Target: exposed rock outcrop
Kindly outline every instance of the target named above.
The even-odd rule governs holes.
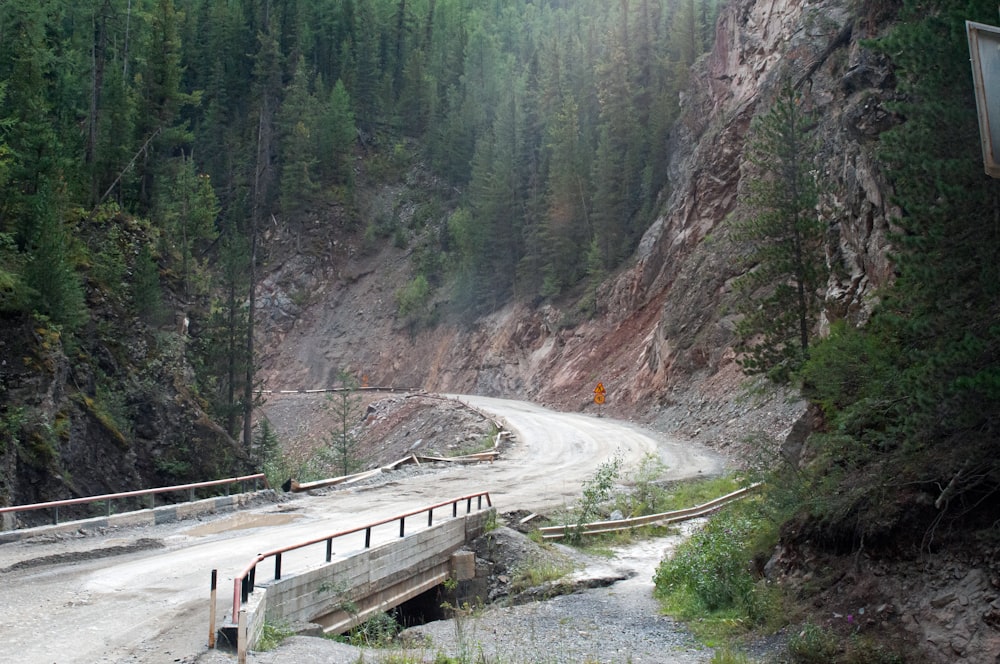
[[[443,325],[413,334],[395,323],[395,289],[409,278],[408,257],[391,246],[372,256],[344,241],[334,245],[318,227],[293,239],[311,267],[297,258],[284,261],[266,282],[266,301],[275,303],[275,316],[266,316],[263,373],[269,388],[325,387],[342,368],[366,374],[374,384],[524,396],[572,410],[593,408],[591,389],[601,380],[608,390],[604,413],[625,417],[639,417],[711,442],[735,440],[745,434],[747,412],[725,409],[745,382],[734,362],[734,281],[740,247],[730,236],[730,221],[740,216],[740,192],[750,168],[742,152],[755,115],[765,110],[782,80],[796,83],[819,118],[820,150],[811,157],[822,193],[818,211],[829,227],[827,258],[832,268],[825,320],[865,320],[878,289],[894,276],[886,254],[892,209],[886,178],[873,159],[879,133],[896,122],[884,105],[894,94],[892,70],[861,41],[879,34],[881,19],[853,15],[855,5],[844,0],[736,0],[721,12],[713,50],[698,62],[679,101],[681,114],[669,144],[669,190],[660,215],[647,230],[632,261],[598,292],[599,317],[579,322],[571,304],[535,307],[522,303],[509,304],[469,326]],[[759,428],[771,437],[782,437],[803,409],[778,397],[760,405]],[[403,198],[406,190],[395,188],[390,194]],[[370,205],[388,205],[379,196]],[[401,199],[393,207],[408,208]]]

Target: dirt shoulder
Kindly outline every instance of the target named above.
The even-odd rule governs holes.
[[[414,453],[435,456],[455,456],[492,446],[496,428],[495,420],[487,414],[457,400],[424,393],[404,393],[357,391],[349,396],[352,401],[348,421],[349,433],[357,439],[358,457],[365,469],[380,467]],[[326,446],[330,446],[333,437],[342,431],[341,414],[343,410],[340,393],[303,393],[269,394],[261,410],[282,442],[283,450],[295,459],[304,459]]]

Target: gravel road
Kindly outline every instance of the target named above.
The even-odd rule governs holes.
[[[220,515],[204,523],[184,522],[133,529],[83,533],[71,538],[39,538],[0,546],[0,653],[17,653],[17,662],[65,664],[167,663],[195,661],[199,656],[226,656],[221,653],[206,653],[208,626],[208,580],[212,569],[219,569],[219,615],[225,613],[233,578],[255,553],[394,515],[412,508],[487,489],[499,511],[525,510],[541,512],[572,502],[579,494],[581,483],[615,453],[622,457],[626,466],[638,464],[647,453],[659,453],[676,477],[716,472],[723,464],[710,452],[608,419],[554,412],[528,404],[493,399],[462,397],[503,419],[517,437],[498,463],[430,469],[376,485],[296,498],[258,507],[233,515]],[[114,552],[104,556],[91,553],[104,549]],[[25,562],[45,558],[43,566]]]

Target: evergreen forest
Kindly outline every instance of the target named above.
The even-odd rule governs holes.
[[[717,12],[716,0],[547,1],[443,0],[10,0],[0,4],[0,311],[36,315],[63,336],[94,328],[92,293],[111,292],[115,310],[161,326],[179,309],[191,310],[198,343],[192,348],[200,393],[210,401],[212,417],[249,445],[249,416],[253,398],[253,287],[263,252],[261,229],[328,203],[353,206],[359,159],[371,179],[402,161],[419,160],[461,197],[402,304],[417,309],[430,289],[453,284],[456,309],[473,316],[515,297],[528,299],[590,289],[634,251],[666,184],[666,139],[690,65],[708,46]]]
[[[192,311],[191,378],[212,420],[249,450],[254,392],[254,296],[266,227],[330,202],[352,209],[360,166],[373,178],[400,161],[418,160],[460,196],[400,306],[418,308],[430,289],[449,287],[455,309],[475,317],[516,298],[529,301],[572,293],[593,314],[596,286],[631,256],[669,191],[667,142],[691,66],[711,45],[719,4],[714,0],[7,0],[0,3],[0,311],[5,327],[30,326],[40,345],[59,343],[81,356],[90,348],[73,341],[87,333],[120,338],[122,325],[100,311],[164,327],[178,309]],[[901,7],[896,27],[867,46],[892,62],[898,82],[894,127],[880,136],[879,153],[901,212],[893,249],[898,273],[863,328],[832,320],[827,337],[815,339],[824,278],[800,259],[794,271],[800,306],[788,321],[763,309],[744,333],[778,341],[777,347],[749,357],[744,368],[797,384],[822,416],[800,513],[817,538],[850,548],[913,528],[929,537],[942,516],[993,518],[1000,484],[1000,189],[982,174],[963,20],[995,20],[995,5],[984,1],[907,0]],[[141,418],[95,354],[82,403],[125,446]],[[44,468],[65,423],[37,423],[5,400],[0,403],[0,435],[29,442],[18,454]],[[823,231],[810,216],[821,181],[789,198],[805,245],[823,248]],[[748,195],[747,206],[777,211],[775,181],[765,179]],[[781,116],[773,116],[772,142],[758,141],[758,163],[767,165],[782,146]],[[179,458],[161,462],[173,479],[195,474]],[[813,172],[798,148],[790,182]],[[792,348],[772,334],[777,319],[789,325]],[[888,502],[886,477],[908,495]],[[155,389],[136,378],[131,390]]]

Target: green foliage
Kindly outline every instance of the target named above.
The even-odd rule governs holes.
[[[829,631],[811,623],[805,623],[800,630],[789,638],[788,645],[788,651],[794,664],[826,664],[833,661],[838,649],[837,637]]]
[[[361,400],[357,392],[359,386],[357,381],[347,370],[342,370],[337,377],[342,386],[339,390],[329,397],[330,407],[335,417],[337,427],[335,431],[331,432],[329,452],[340,475],[345,476],[356,470],[361,465],[357,457],[358,449],[358,440],[352,429],[362,416],[360,408]]]
[[[465,202],[478,227],[454,248],[454,280],[468,290],[457,297],[460,309],[491,310],[510,297],[565,293],[590,280],[584,311],[593,314],[595,284],[631,251],[652,213],[665,176],[663,140],[675,110],[678,80],[655,62],[689,64],[704,47],[717,2],[690,2],[677,11],[652,3],[474,3],[470,6],[373,0],[343,4],[297,2],[270,13],[264,5],[173,0],[69,4],[43,0],[36,3],[5,3],[0,9],[5,34],[18,36],[0,47],[0,233],[9,234],[17,248],[0,273],[1,306],[20,309],[24,302],[63,325],[77,325],[81,319],[67,271],[58,270],[60,287],[37,288],[27,262],[41,219],[113,200],[122,209],[150,215],[163,230],[159,260],[165,287],[176,274],[188,296],[227,285],[222,269],[209,276],[203,270],[207,258],[221,265],[225,248],[214,243],[214,223],[249,238],[248,218],[258,222],[278,212],[306,212],[329,195],[349,203],[356,170],[377,180],[397,177],[420,155],[453,185],[469,185]],[[127,255],[106,251],[95,262],[98,281],[109,284],[129,270]],[[424,274],[433,286],[443,270]],[[213,219],[223,209],[229,221]],[[580,258],[596,246],[589,262]]]
[[[278,487],[291,477],[290,469],[282,452],[280,439],[267,418],[263,418],[258,425],[251,456],[253,467],[265,472],[270,487]]]
[[[217,236],[215,221],[220,209],[216,196],[208,175],[198,173],[192,157],[182,156],[169,165],[171,173],[166,184],[167,190],[159,196],[157,214],[163,231],[160,235],[161,241],[166,247],[166,255],[178,264],[182,290],[186,295],[190,292],[200,292],[204,289],[192,289],[202,269],[201,262],[198,258],[205,243],[213,241]]]
[[[24,282],[32,292],[37,293],[37,298],[33,298],[33,305],[37,312],[49,318],[53,323],[70,331],[78,329],[86,320],[89,314],[86,307],[82,282],[73,262],[71,252],[72,238],[61,216],[61,208],[55,198],[56,194],[47,185],[39,194],[35,211],[36,228],[30,240],[26,263],[23,274]]]
[[[569,561],[556,561],[546,560],[544,561],[529,561],[520,565],[516,569],[512,570],[511,587],[512,592],[517,593],[558,580],[573,572],[574,566]]]
[[[274,624],[265,622],[256,646],[258,650],[266,652],[276,649],[286,639],[294,635],[294,632],[287,625]]]
[[[11,449],[16,449],[20,442],[21,432],[26,420],[24,407],[12,407],[8,405],[4,407],[0,416],[0,455],[4,454]]]
[[[744,654],[739,652],[735,652],[729,649],[719,649],[714,654],[709,664],[752,664],[752,660]]]
[[[575,527],[567,529],[566,540],[570,543],[578,543],[582,540],[583,526],[587,523],[598,519],[602,515],[601,508],[611,500],[613,490],[621,472],[622,460],[621,456],[616,454],[612,459],[601,463],[592,477],[585,481],[582,487],[582,494],[578,507],[568,516],[574,520]]]
[[[304,57],[300,56],[294,71],[294,77],[285,91],[285,98],[280,110],[277,121],[281,131],[282,158],[281,193],[282,210],[289,213],[310,207],[319,188],[317,181],[320,157],[319,148],[333,150],[332,145],[322,145],[319,139],[322,112],[320,102],[310,90],[310,76]]]
[[[817,190],[809,157],[815,153],[810,134],[811,119],[803,108],[804,99],[786,83],[767,113],[754,120],[746,157],[758,170],[759,175],[750,181],[747,204],[753,215],[736,223],[736,236],[749,246],[743,265],[747,271],[736,283],[741,294],[740,311],[743,315],[738,327],[741,354],[740,363],[746,373],[765,373],[778,382],[786,382],[808,357],[809,346],[822,304],[821,288],[826,284],[827,272],[824,250],[826,226],[816,213]]]
[[[143,320],[152,325],[159,325],[167,322],[168,313],[163,300],[163,296],[158,267],[147,245],[143,245],[135,259],[134,278],[132,285],[132,296],[133,306],[137,315]]]
[[[632,484],[632,490],[622,496],[623,500],[618,501],[619,507],[627,517],[635,517],[659,512],[667,494],[666,490],[657,483],[668,469],[657,453],[647,453],[643,458],[638,468],[628,474],[627,481]]]
[[[125,391],[115,386],[107,376],[99,371],[93,398],[84,397],[83,402],[86,407],[111,435],[117,444],[124,449],[128,449],[132,431],[132,415],[128,406],[128,396]]]
[[[934,546],[935,524],[950,518],[974,519],[994,509],[988,498],[1000,484],[1000,465],[992,432],[1000,426],[1000,325],[1000,230],[991,220],[999,213],[998,183],[982,174],[975,104],[972,95],[964,21],[995,19],[995,6],[979,1],[960,6],[942,2],[905,2],[900,21],[875,47],[892,59],[903,95],[893,109],[906,120],[881,136],[882,156],[895,181],[896,203],[902,211],[894,241],[898,279],[880,295],[881,302],[866,327],[857,331],[834,325],[830,338],[817,346],[802,371],[804,392],[826,413],[827,430],[809,441],[816,454],[806,480],[813,494],[804,511],[815,534],[842,548],[887,541],[898,547],[901,538],[922,546]]]
[[[382,612],[374,615],[363,623],[350,631],[346,641],[352,645],[373,648],[383,648],[389,646],[402,629],[401,625],[398,621],[394,612]]]
[[[13,235],[0,232],[0,311],[25,311],[30,309],[30,301],[38,295],[30,290],[23,280],[24,256],[18,252]]]
[[[679,546],[672,557],[662,561],[654,574],[655,591],[657,596],[680,611],[683,617],[705,614],[721,613],[739,618],[753,624],[763,624],[773,619],[777,601],[773,591],[755,580],[751,573],[752,551],[749,544],[760,536],[760,528],[766,528],[745,504],[738,504],[727,508],[711,518],[705,527]]]
[[[353,182],[353,147],[356,140],[356,131],[350,96],[342,80],[338,79],[332,89],[317,132],[318,163],[322,173],[334,183],[349,184]]]

